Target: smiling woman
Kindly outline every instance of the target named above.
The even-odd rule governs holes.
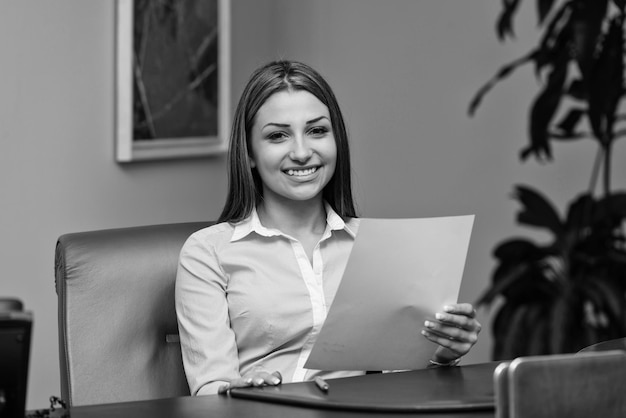
[[[258,386],[362,374],[366,371],[335,371],[311,370],[304,367],[337,290],[358,230],[359,224],[352,199],[348,139],[341,112],[331,88],[317,72],[305,64],[289,61],[280,61],[265,65],[252,74],[235,112],[229,152],[229,194],[218,224],[193,233],[181,250],[176,285],[176,305],[185,372],[193,395],[210,394],[241,386]],[[474,308],[468,304],[455,304],[436,314],[437,321],[429,321],[421,331],[426,338],[440,345],[432,360],[435,365],[454,365],[475,343],[481,326],[474,317]]]
[[[270,108],[265,106],[275,95],[299,92],[309,94],[308,99],[317,98],[317,107],[321,113],[307,119],[316,135],[320,135],[320,129],[328,129],[334,140],[337,155],[333,174],[323,191],[323,199],[342,217],[355,217],[356,213],[352,197],[350,157],[347,132],[341,110],[332,90],[324,78],[311,68],[301,63],[284,61],[268,64],[254,72],[241,97],[233,119],[229,159],[229,191],[226,204],[218,221],[238,222],[249,216],[263,197],[263,183],[258,171],[251,166],[251,146],[253,125],[259,117],[259,113],[264,106],[266,114]],[[266,121],[276,128],[281,128],[280,123],[286,115],[275,114],[279,119]],[[319,125],[323,120],[314,120],[323,116],[327,119],[325,124]],[[275,134],[281,136],[281,129],[275,129]]]

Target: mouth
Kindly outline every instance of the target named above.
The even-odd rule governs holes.
[[[310,175],[316,172],[321,167],[319,166],[313,166],[315,167],[310,167],[294,169],[290,169],[284,170],[284,173],[288,175],[289,176],[298,177],[302,177]]]

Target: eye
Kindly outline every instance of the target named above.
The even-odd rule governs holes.
[[[272,142],[280,142],[286,139],[287,138],[287,134],[285,132],[281,131],[275,131],[266,135],[266,139],[267,139]]]
[[[328,128],[324,126],[315,126],[308,131],[309,135],[316,137],[322,137],[326,135],[329,131],[329,128]]]

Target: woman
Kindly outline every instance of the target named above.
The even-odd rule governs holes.
[[[186,242],[181,252],[176,284],[176,304],[185,369],[192,394],[212,394],[233,387],[271,385],[286,382],[310,380],[319,375],[328,378],[357,375],[365,372],[328,372],[304,369],[304,365],[334,297],[358,230],[358,223],[352,198],[350,160],[347,133],[338,103],[329,85],[316,71],[304,64],[292,60],[268,63],[254,72],[243,92],[235,113],[229,151],[229,194],[218,224],[194,233]],[[436,314],[437,321],[426,321],[422,334],[439,346],[432,361],[435,365],[454,365],[475,343],[481,327],[470,304],[455,304]]]

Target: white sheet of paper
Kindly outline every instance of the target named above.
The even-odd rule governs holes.
[[[305,366],[310,369],[325,370],[396,370],[417,369],[426,367],[437,346],[420,334],[425,320],[442,310],[443,306],[457,301],[475,215],[413,219],[361,219],[357,236],[342,279],[323,326]]]

